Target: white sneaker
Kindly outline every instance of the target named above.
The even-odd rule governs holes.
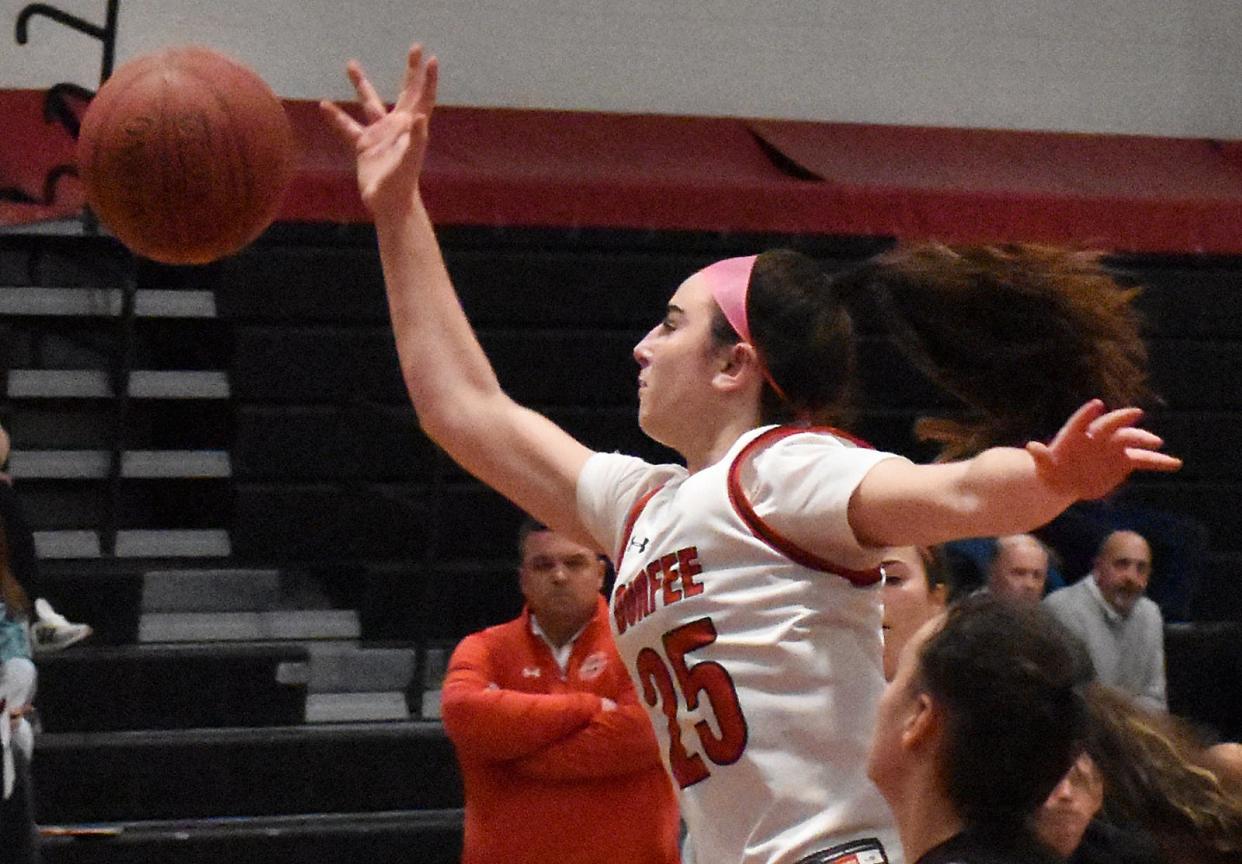
[[[89,625],[69,622],[64,616],[57,613],[45,599],[37,598],[34,605],[37,619],[31,626],[32,648],[36,653],[60,650],[83,640],[92,635],[93,631]]]

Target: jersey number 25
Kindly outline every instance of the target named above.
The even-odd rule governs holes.
[[[692,711],[698,708],[701,694],[706,696],[721,732],[718,736],[706,720],[698,720],[693,726],[703,753],[715,765],[730,765],[740,758],[745,748],[748,735],[747,723],[738,702],[735,686],[727,671],[716,661],[703,661],[687,666],[686,655],[715,642],[717,634],[713,621],[705,616],[667,632],[661,637],[667,661],[652,647],[643,647],[637,658],[637,668],[646,702],[651,708],[659,705],[667,720],[670,770],[680,788],[685,788],[707,778],[711,773],[700,754],[689,754],[682,740],[682,730],[677,718],[683,699],[686,709]]]

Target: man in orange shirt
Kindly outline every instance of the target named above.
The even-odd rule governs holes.
[[[519,618],[465,637],[453,653],[442,691],[442,715],[445,729],[454,743],[464,779],[466,806],[463,864],[503,861],[569,864],[673,864],[678,861],[678,810],[645,709],[641,706],[613,644],[606,604],[601,595],[605,564],[593,551],[541,526],[528,522],[521,532],[519,578],[526,606]]]

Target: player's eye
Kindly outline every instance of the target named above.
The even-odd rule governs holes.
[[[897,585],[901,584],[908,576],[905,566],[897,562],[887,562],[880,565],[880,571],[883,578],[884,584]]]

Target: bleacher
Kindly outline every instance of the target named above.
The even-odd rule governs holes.
[[[5,347],[3,421],[14,437],[13,471],[60,610],[97,628],[93,641],[41,660],[40,734],[34,763],[39,823],[106,832],[45,838],[45,861],[60,862],[337,861],[451,862],[460,852],[461,792],[451,750],[436,719],[436,676],[450,647],[463,634],[514,615],[519,605],[512,568],[517,511],[455,467],[420,434],[400,382],[372,237],[364,227],[277,225],[252,250],[210,267],[183,270],[134,262],[107,242],[58,223],[0,237],[0,343]],[[518,400],[546,412],[592,446],[666,459],[636,428],[633,344],[660,315],[672,286],[704,262],[764,245],[794,245],[833,267],[883,247],[885,239],[666,232],[462,228],[442,232],[449,268],[504,385]],[[1242,267],[1233,259],[1148,257],[1114,262],[1151,284],[1142,304],[1150,319],[1154,378],[1167,403],[1150,420],[1188,464],[1176,478],[1137,478],[1109,507],[1164,509],[1201,524],[1210,545],[1197,567],[1192,621],[1169,625],[1169,670],[1172,707],[1223,735],[1242,738],[1242,711],[1221,693],[1242,693],[1241,472],[1230,451],[1242,401],[1237,369],[1242,319],[1229,298]],[[909,433],[915,415],[944,405],[864,319],[862,407],[855,429],[878,446],[926,457]],[[135,317],[121,315],[129,291]]]

